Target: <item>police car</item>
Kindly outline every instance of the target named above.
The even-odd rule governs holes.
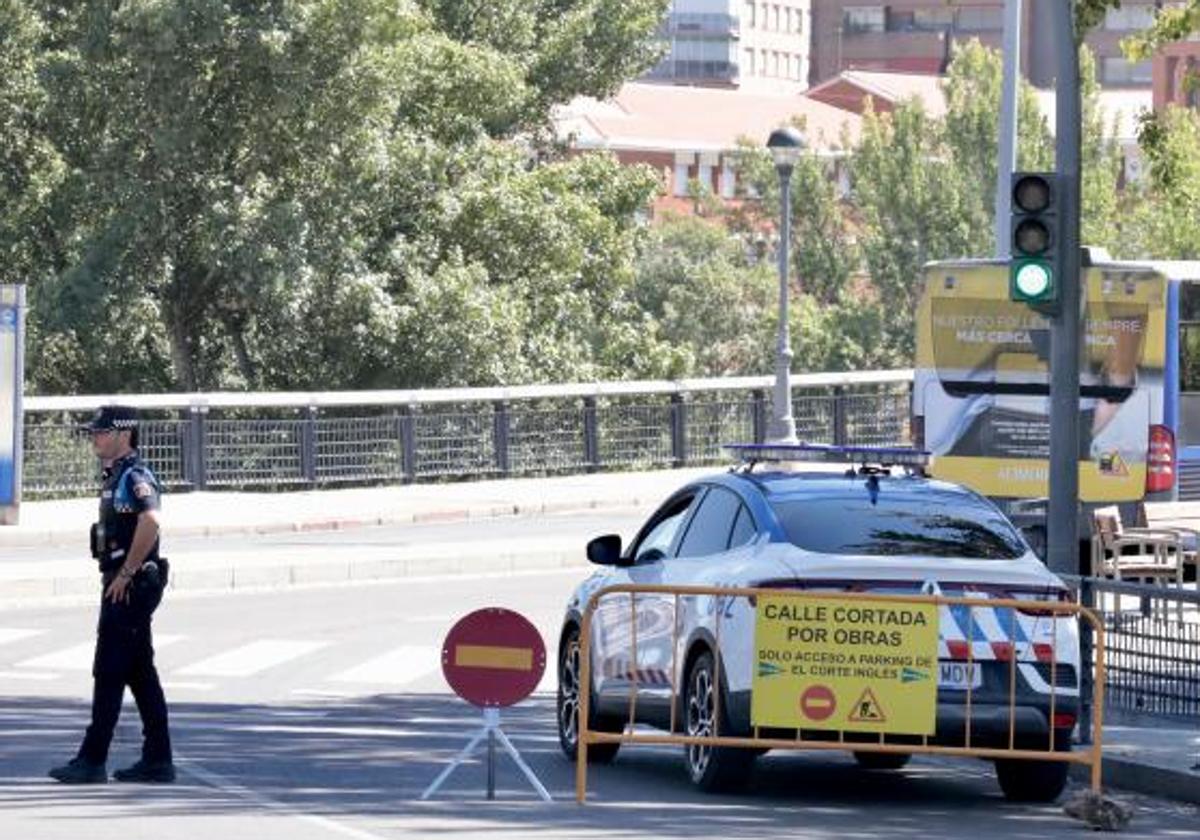
[[[930,742],[962,746],[966,727],[966,692],[971,685],[971,746],[1008,748],[1010,731],[1018,748],[1047,750],[1053,725],[1056,749],[1069,750],[1079,704],[1078,620],[1037,609],[1038,602],[1069,600],[1068,588],[1040,562],[1018,531],[991,502],[965,487],[923,477],[926,455],[912,450],[800,445],[742,445],[735,447],[743,466],[687,485],[670,496],[646,522],[627,547],[616,534],[597,537],[586,546],[590,562],[602,567],[578,587],[570,599],[560,637],[557,704],[560,743],[567,756],[574,759],[577,740],[580,682],[579,640],[582,614],[592,593],[615,584],[647,584],[782,588],[835,593],[934,594],[1029,601],[1030,609],[939,607],[937,732]],[[718,722],[721,735],[749,735],[755,615],[747,597],[680,597],[677,616],[674,595],[622,594],[602,598],[593,618],[589,727],[598,731],[621,731],[629,720],[631,691],[636,693],[636,723],[668,730],[672,719],[672,685],[676,686],[675,731],[695,735],[712,734]],[[1047,802],[1061,794],[1069,766],[1063,761],[996,760],[997,781],[1010,799]],[[691,781],[706,791],[743,785],[758,754],[754,750],[689,746],[684,754]],[[854,756],[866,768],[880,770],[902,768],[909,755],[860,752]],[[587,751],[592,762],[613,760],[619,744],[592,744]],[[636,662],[631,659],[631,639],[636,615]]]

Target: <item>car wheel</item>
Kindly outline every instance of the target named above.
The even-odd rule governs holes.
[[[557,723],[560,746],[565,756],[572,761],[576,760],[578,743],[578,721],[580,690],[580,657],[579,628],[572,628],[565,636],[559,652],[557,703]],[[589,744],[587,751],[588,763],[607,764],[614,760],[621,745],[615,743]],[[589,706],[589,729],[597,731],[620,731],[620,726],[607,725],[596,715],[594,701]]]
[[[698,787],[707,792],[731,791],[743,787],[747,782],[756,755],[755,751],[737,748],[722,748],[697,745],[690,745],[685,748],[685,759],[690,779]],[[687,734],[693,736],[712,736],[715,732],[719,713],[721,734],[730,734],[730,728],[725,702],[721,702],[718,710],[716,681],[713,655],[706,651],[696,658],[689,671],[684,700]]]
[[[1064,789],[1068,778],[1069,765],[1065,762],[1029,760],[1001,759],[995,761],[997,780],[1007,800],[1017,802],[1048,803],[1058,798]]]
[[[853,752],[854,758],[860,767],[867,770],[899,770],[908,764],[911,759],[911,754],[899,753],[864,752]]]

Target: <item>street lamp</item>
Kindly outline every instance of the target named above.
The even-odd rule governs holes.
[[[788,317],[791,208],[790,181],[794,167],[799,157],[807,149],[807,140],[801,132],[791,126],[772,131],[767,143],[774,159],[780,182],[781,203],[779,261],[779,324],[772,421],[767,436],[769,443],[797,443],[795,423],[792,412],[791,387],[791,362],[793,355],[791,350]]]

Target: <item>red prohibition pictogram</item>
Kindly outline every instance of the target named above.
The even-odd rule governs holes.
[[[823,721],[832,716],[836,709],[837,705],[835,693],[828,686],[817,684],[806,688],[800,697],[800,708],[805,717],[814,721]]]
[[[444,641],[442,655],[443,672],[449,685],[460,697],[477,706],[488,708],[511,706],[532,693],[543,675],[546,663],[545,646],[536,628],[520,614],[501,608],[486,608],[474,612],[461,619],[451,630]]]

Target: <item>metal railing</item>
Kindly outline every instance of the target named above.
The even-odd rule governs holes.
[[[25,398],[23,495],[29,497],[92,492],[98,466],[75,430],[96,406],[114,401],[134,405],[143,412],[141,451],[164,483],[173,490],[320,486],[702,465],[723,461],[722,443],[763,439],[770,411],[769,376],[668,382],[628,382],[466,389],[304,393],[229,393]],[[897,444],[908,440],[911,370],[802,375],[794,378],[794,409],[799,437],[815,443]]]
[[[576,799],[586,802],[588,747],[607,744],[681,745],[694,748],[776,749],[943,756],[1079,764],[1089,767],[1090,786],[1097,794],[1101,790],[1103,746],[1103,715],[1106,679],[1106,626],[1096,614],[1077,603],[1046,601],[1036,606],[1051,621],[1075,621],[1088,630],[1092,643],[1090,659],[1079,662],[1096,695],[1091,740],[1075,749],[1058,729],[1059,712],[1070,706],[1059,695],[1079,697],[1078,689],[1069,687],[1067,656],[1059,656],[1057,627],[1051,634],[1049,664],[1032,657],[1037,644],[1009,642],[1008,653],[996,662],[1006,671],[1002,696],[989,698],[1004,711],[1004,732],[976,733],[974,724],[985,690],[969,679],[956,700],[939,690],[936,699],[936,726],[933,736],[848,731],[823,723],[785,730],[744,720],[739,732],[722,731],[722,705],[732,680],[723,675],[736,659],[751,668],[759,642],[744,631],[728,642],[731,631],[721,632],[731,603],[745,600],[751,611],[766,597],[782,597],[803,603],[829,598],[882,607],[920,604],[964,610],[968,616],[968,638],[974,637],[975,611],[1007,611],[1010,617],[1031,607],[1028,601],[933,595],[897,595],[854,592],[836,593],[788,589],[637,584],[616,584],[593,592],[583,610],[579,632],[576,737]],[[596,637],[617,645],[628,641],[628,717],[601,730],[591,728],[594,674],[593,641]],[[641,688],[639,638],[648,623],[670,644],[669,665],[655,649],[657,667],[666,668],[671,718],[662,731],[646,731],[637,710]],[[712,654],[714,695],[710,734],[688,733],[679,716],[686,700],[680,686],[689,680],[687,669],[697,646]],[[1044,736],[1017,731],[1018,707],[1031,699],[1017,693],[1017,668],[1048,664]],[[643,622],[638,615],[638,597],[663,600],[655,611],[658,621]],[[608,623],[597,631],[594,622],[603,600],[622,600],[607,613]],[[964,664],[969,674],[975,669],[974,644],[966,644]],[[710,601],[713,608],[680,609],[683,599]],[[694,627],[683,627],[682,615],[707,616]],[[741,641],[747,649],[736,655],[727,647]],[[670,631],[664,631],[663,615],[670,619]],[[1007,638],[1018,637],[1011,626]]]
[[[1200,717],[1200,590],[1175,586],[1151,585],[1094,578],[1072,578],[1073,585],[1081,589],[1083,602],[1094,604],[1093,610],[1103,621],[1106,631],[1108,658],[1106,696],[1109,708],[1125,712],[1184,717],[1194,720]]]

